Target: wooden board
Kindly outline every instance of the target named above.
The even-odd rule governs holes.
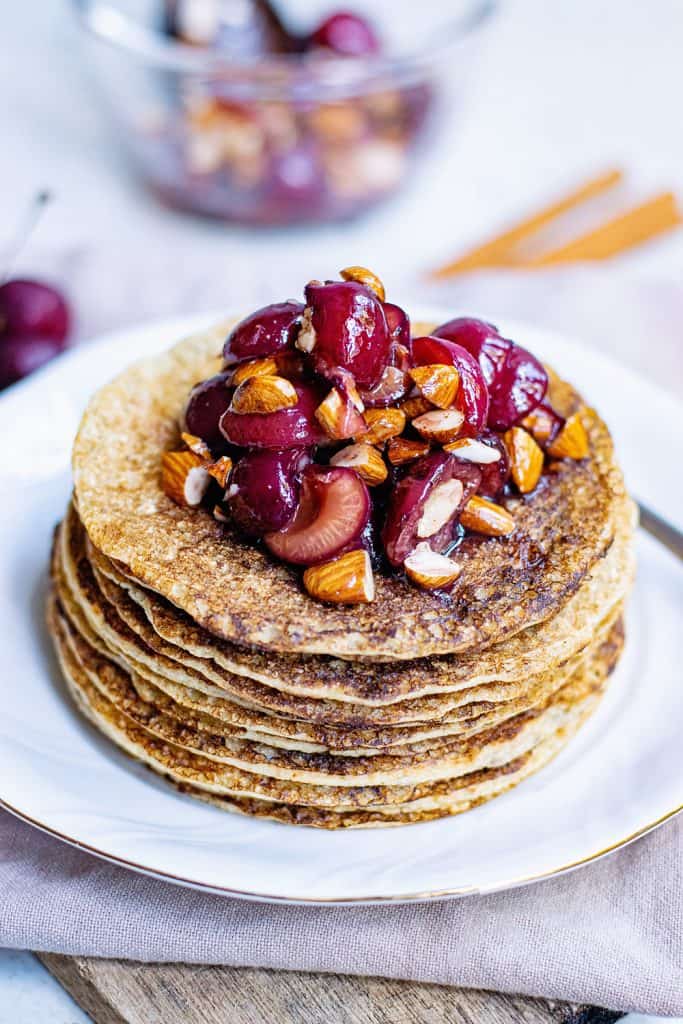
[[[38,954],[41,961],[97,1024],[514,1024],[610,1024],[623,1016],[619,1012],[485,992],[375,978],[268,971],[260,969],[140,963]]]

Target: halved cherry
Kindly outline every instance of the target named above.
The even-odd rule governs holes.
[[[233,328],[225,342],[223,350],[223,356],[226,366],[248,359],[261,358],[292,347],[299,329],[304,308],[302,304],[290,300],[261,308],[244,319]]]
[[[351,281],[347,282],[310,283],[305,290],[306,302],[311,311],[311,323],[316,335],[312,355],[314,368],[324,376],[329,367],[338,366],[350,371],[359,387],[372,387],[377,384],[389,360],[391,337],[382,305],[375,295],[362,285]]]
[[[201,438],[211,447],[223,446],[225,439],[219,428],[220,419],[229,407],[232,392],[229,386],[229,373],[223,372],[195,385],[190,394],[184,416],[185,429],[190,433]]]
[[[261,449],[247,452],[237,463],[231,475],[226,501],[234,521],[245,533],[258,536],[270,531],[281,530],[292,520],[298,505],[302,472],[311,461],[309,451],[300,447],[286,450],[275,450]]]
[[[489,406],[489,393],[480,365],[468,351],[459,345],[447,340],[432,336],[412,339],[411,349],[414,365],[419,366],[441,363],[454,366],[459,373],[459,385],[454,406],[463,413],[465,420],[461,433],[466,436],[475,436],[485,428]]]
[[[228,409],[220,420],[220,430],[223,437],[231,443],[241,447],[276,449],[284,449],[330,443],[315,416],[316,409],[325,396],[325,390],[307,382],[295,382],[294,386],[298,397],[297,405],[267,414],[251,413],[236,413]]]
[[[392,565],[400,566],[421,541],[427,540],[434,551],[442,551],[452,538],[458,515],[480,483],[482,470],[474,464],[461,461],[441,450],[425,456],[413,464],[391,495],[382,537],[387,556]]]
[[[407,348],[410,343],[410,321],[408,316],[404,310],[394,303],[384,302],[383,308],[392,341],[399,343]]]
[[[528,351],[513,343],[503,366],[490,390],[491,397],[488,420],[489,426],[495,430],[506,430],[518,423],[538,406],[545,396],[548,385],[548,376],[542,364]]]
[[[266,533],[264,540],[271,552],[285,561],[305,565],[312,565],[327,560],[360,539],[369,522],[371,507],[369,492],[360,477],[351,469],[335,467],[309,466],[303,473],[299,506],[292,521],[282,531]]]
[[[493,383],[501,369],[513,344],[510,340],[500,336],[496,327],[488,322],[473,318],[464,317],[454,319],[436,328],[433,332],[435,336],[451,341],[465,348],[479,363],[488,387]]]

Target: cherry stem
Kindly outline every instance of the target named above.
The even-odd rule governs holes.
[[[38,192],[32,199],[19,223],[13,239],[8,248],[4,261],[4,266],[0,276],[0,284],[4,284],[8,279],[10,270],[33,232],[40,219],[45,208],[53,198],[49,190],[44,189]]]

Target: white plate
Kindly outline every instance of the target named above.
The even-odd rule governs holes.
[[[462,816],[398,829],[327,832],[266,822],[221,812],[179,794],[147,770],[123,756],[80,718],[65,695],[43,625],[43,604],[51,530],[65,507],[70,488],[68,455],[78,417],[92,391],[135,358],[164,349],[189,330],[207,323],[205,319],[152,325],[114,335],[67,355],[0,399],[2,530],[0,538],[0,684],[3,690],[0,724],[0,800],[9,810],[57,836],[108,859],[171,880],[221,892],[271,900],[329,902],[409,899],[492,891],[542,878],[594,859],[661,823],[683,807],[681,740],[683,729],[680,641],[683,577],[680,565],[651,539],[641,536],[639,577],[629,616],[627,650],[600,709],[556,761],[509,793]],[[599,407],[612,428],[633,491],[682,526],[683,494],[680,465],[683,442],[683,412],[673,399],[621,367],[567,339],[518,324],[504,323],[505,330],[557,367]],[[424,319],[446,319],[437,312],[425,312]]]

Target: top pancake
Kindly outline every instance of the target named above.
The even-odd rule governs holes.
[[[348,658],[409,659],[479,649],[556,615],[612,543],[616,520],[627,499],[607,428],[594,411],[585,409],[581,415],[590,440],[590,457],[582,462],[558,461],[529,498],[515,498],[505,502],[515,518],[516,530],[509,538],[487,539],[468,537],[457,554],[464,571],[448,596],[417,590],[402,579],[378,576],[375,602],[352,608],[319,604],[304,593],[297,573],[212,518],[205,510],[178,507],[161,491],[160,452],[178,444],[178,419],[192,384],[217,372],[227,324],[184,340],[164,354],[136,363],[95,394],[86,410],[74,445],[73,464],[76,499],[80,517],[94,545],[129,574],[176,605],[207,630],[229,641],[274,651],[331,654]],[[581,400],[572,388],[551,374],[551,398],[557,410],[566,415],[581,407]]]

